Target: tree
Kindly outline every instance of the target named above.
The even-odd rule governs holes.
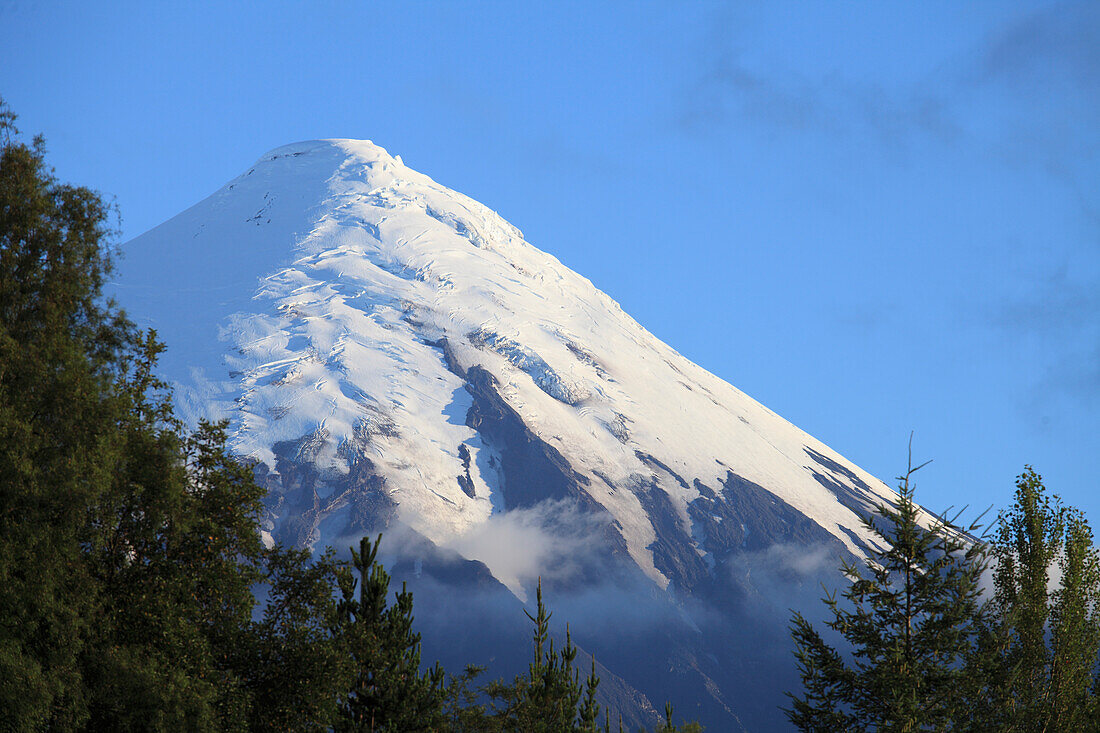
[[[90,711],[89,727],[96,729],[154,728],[239,729],[247,724],[250,701],[240,673],[237,651],[251,622],[254,599],[250,587],[260,579],[261,546],[255,528],[260,496],[249,470],[227,456],[223,426],[203,424],[195,434],[178,443],[168,427],[133,426],[117,469],[119,481],[94,508],[84,558],[94,580],[99,599],[82,658]]]
[[[352,686],[356,670],[338,632],[341,621],[336,593],[343,564],[329,550],[314,560],[305,550],[287,550],[277,547],[268,551],[265,564],[265,577],[260,591],[266,593],[262,619],[251,627],[248,642],[240,651],[243,657],[238,665],[244,672],[253,703],[250,726],[254,731],[324,731],[333,729],[341,703]]]
[[[671,703],[666,703],[665,708],[665,721],[655,729],[655,733],[702,733],[704,727],[696,722],[688,722],[678,726],[673,723],[673,707]]]
[[[1096,711],[1096,665],[1100,644],[1100,565],[1087,521],[1079,510],[1063,507],[1057,496],[1049,497],[1039,475],[1028,465],[1017,480],[1013,506],[1001,513],[993,545],[995,600],[1001,639],[996,671],[1002,681],[994,704],[1004,712],[1003,728],[1007,730],[1075,731],[1087,728]],[[1054,572],[1061,580],[1051,583]]]
[[[532,635],[533,658],[525,675],[517,675],[510,684],[498,679],[479,688],[480,695],[472,689],[472,682],[484,669],[470,666],[448,686],[447,724],[444,729],[452,732],[503,733],[561,733],[570,731],[611,733],[611,710],[597,703],[597,692],[600,680],[596,672],[596,660],[592,657],[590,671],[582,686],[579,671],[574,665],[579,650],[572,642],[568,626],[564,645],[557,651],[549,630],[551,615],[544,603],[540,578],[536,588],[536,607],[534,613],[524,611],[533,626]],[[666,721],[655,729],[657,733],[701,733],[703,727],[696,722],[673,725],[671,704],[666,709]],[[617,730],[623,731],[621,715]],[[489,702],[488,708],[480,701],[487,698]],[[601,709],[604,720],[600,725]]]
[[[335,729],[339,731],[364,731],[404,733],[435,730],[443,724],[445,691],[443,670],[438,664],[421,675],[420,668],[420,633],[413,632],[412,595],[404,587],[395,596],[393,605],[387,605],[390,577],[376,559],[381,539],[380,534],[375,543],[363,537],[358,551],[352,550],[354,568],[360,572],[359,595],[355,597],[356,580],[346,567],[340,572],[339,583],[342,597],[339,603],[339,626],[336,631],[354,665],[355,675],[350,691],[342,705]]]
[[[600,680],[596,673],[596,663],[594,655],[591,660],[591,671],[585,682],[585,688],[584,697],[578,712],[578,730],[587,733],[597,733],[599,720],[600,708],[596,698],[596,694]]]
[[[111,210],[93,190],[59,183],[44,162],[45,146],[39,137],[30,146],[19,142],[13,114],[0,102],[0,573],[0,703],[5,725],[17,730],[57,729],[232,730],[246,726],[251,705],[238,654],[249,630],[254,600],[250,587],[261,577],[262,551],[256,524],[261,494],[249,469],[229,456],[223,427],[205,424],[190,436],[175,419],[166,386],[155,375],[156,358],[163,348],[152,332],[140,333],[101,292],[110,270],[114,233],[109,224]]]
[[[1083,514],[1075,508],[1067,510],[1063,550],[1060,560],[1061,586],[1052,594],[1051,625],[1051,706],[1049,731],[1080,731],[1095,723],[1098,704],[1096,692],[1100,679],[1096,674],[1098,654],[1100,645],[1100,568],[1091,530]]]
[[[499,681],[487,685],[486,692],[493,702],[494,730],[537,733],[552,733],[575,730],[578,705],[581,699],[581,687],[578,673],[573,666],[578,650],[573,644],[567,626],[566,641],[560,651],[555,651],[554,642],[549,633],[550,614],[543,603],[541,577],[536,589],[536,613],[524,612],[534,626],[532,639],[534,655],[526,676],[516,676],[511,686]]]
[[[39,137],[29,146],[18,141],[14,114],[0,101],[0,431],[0,706],[9,725],[21,730],[48,726],[76,728],[88,719],[88,702],[83,689],[80,659],[97,593],[83,566],[81,552],[88,509],[108,491],[119,448],[117,422],[124,417],[123,355],[134,348],[134,331],[100,296],[110,265],[110,209],[94,191],[59,183],[44,162],[45,146]]]
[[[824,624],[847,642],[847,650],[835,650],[800,612],[793,615],[792,632],[804,694],[788,694],[793,704],[784,712],[799,729],[809,731],[913,731],[966,729],[973,655],[981,636],[987,611],[981,597],[980,577],[987,564],[984,545],[967,537],[978,525],[962,529],[949,519],[934,518],[927,527],[922,526],[922,511],[914,502],[911,478],[916,469],[911,465],[900,481],[897,500],[877,507],[875,515],[865,519],[864,524],[880,540],[881,548],[873,551],[862,567],[845,560],[841,569],[852,582],[843,592],[844,605],[831,593],[824,598],[830,618]]]

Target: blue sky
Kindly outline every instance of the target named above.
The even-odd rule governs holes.
[[[272,147],[304,139],[340,137],[372,138],[411,166],[495,209],[538,245],[596,283],[657,336],[885,480],[903,470],[910,430],[917,460],[935,459],[919,476],[918,498],[930,507],[1006,505],[1022,465],[1032,462],[1051,488],[1100,522],[1100,10],[1095,3],[458,3],[94,3],[0,0],[0,90],[27,133],[43,133],[61,178],[94,187],[116,198],[128,240],[209,195]]]

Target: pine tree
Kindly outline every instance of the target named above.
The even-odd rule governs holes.
[[[526,676],[518,675],[510,685],[497,681],[486,686],[485,691],[493,702],[492,729],[511,732],[552,733],[575,730],[581,693],[579,674],[573,666],[577,653],[567,626],[565,645],[557,652],[549,631],[550,614],[543,603],[541,577],[536,587],[536,613],[524,612],[533,625],[532,642],[534,655]]]
[[[591,671],[585,682],[585,688],[584,697],[578,713],[578,724],[577,729],[585,733],[597,733],[600,707],[597,701],[596,694],[600,680],[596,673],[596,663],[594,655],[591,660]]]
[[[655,733],[700,733],[704,730],[703,726],[696,722],[688,722],[678,726],[673,721],[673,717],[674,709],[672,703],[666,702],[665,707],[665,719],[663,723],[656,728]]]
[[[412,630],[412,595],[404,587],[395,596],[393,605],[387,605],[390,577],[376,559],[381,539],[380,534],[375,543],[363,537],[358,551],[353,550],[353,565],[360,577],[358,598],[355,597],[356,579],[345,569],[340,575],[339,627],[336,631],[354,664],[355,676],[350,692],[341,707],[341,714],[335,725],[336,731],[363,731],[403,733],[435,730],[444,724],[444,672],[438,664],[421,675],[420,635]]]
[[[474,681],[484,672],[485,668],[477,665],[468,664],[460,675],[449,677],[446,687],[446,697],[444,701],[445,723],[443,729],[451,733],[487,733],[500,730],[495,720],[490,717],[484,703],[483,689],[474,687]]]
[[[926,529],[921,523],[921,511],[913,500],[912,474],[918,469],[911,466],[900,482],[897,501],[877,507],[876,515],[865,519],[865,527],[880,539],[883,549],[873,552],[862,567],[846,561],[841,568],[852,583],[843,593],[844,605],[831,593],[824,598],[830,617],[825,626],[843,636],[850,648],[839,651],[828,644],[801,612],[794,615],[791,628],[804,689],[802,696],[788,693],[793,703],[786,716],[802,731],[911,731],[967,729],[968,693],[973,690],[965,682],[972,669],[968,664],[982,631],[986,611],[981,599],[980,576],[986,565],[984,545],[969,539],[964,531],[948,519],[934,519]]]

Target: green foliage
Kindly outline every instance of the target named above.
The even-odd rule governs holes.
[[[467,665],[462,673],[456,676],[451,676],[447,685],[444,701],[444,721],[442,729],[454,733],[480,733],[484,731],[499,730],[491,724],[484,701],[485,697],[481,688],[474,687],[474,682],[484,671],[484,667],[473,665]]]
[[[910,479],[915,469],[911,468],[900,480],[898,499],[889,506],[879,505],[876,516],[865,519],[865,526],[879,538],[883,549],[875,551],[862,568],[846,561],[841,569],[852,582],[842,595],[847,603],[842,605],[833,594],[824,598],[830,617],[825,626],[842,636],[852,651],[849,659],[828,644],[802,613],[795,613],[791,627],[805,694],[793,698],[787,717],[802,731],[909,731],[966,729],[969,689],[964,682],[970,671],[968,663],[982,634],[985,609],[981,600],[980,577],[986,565],[984,545],[967,541],[962,529],[947,519],[934,519],[928,528],[920,526],[921,510],[914,502]]]
[[[248,718],[248,698],[241,686],[234,653],[249,625],[254,602],[250,586],[259,579],[260,543],[254,527],[260,494],[248,471],[227,456],[223,426],[203,424],[197,433],[180,443],[154,425],[137,428],[120,467],[117,486],[97,508],[86,546],[86,559],[102,602],[95,627],[86,639],[86,685],[91,697],[89,726],[96,729],[124,729],[148,726],[150,720],[158,721],[153,728],[240,728]],[[130,701],[141,698],[143,711]]]
[[[269,565],[256,528],[261,496],[249,469],[230,457],[223,426],[205,424],[188,436],[174,418],[168,393],[153,371],[161,347],[153,333],[141,334],[101,293],[111,267],[109,209],[94,191],[59,183],[45,164],[43,141],[19,143],[13,115],[0,103],[0,408],[0,703],[5,727],[15,730],[240,730],[249,726],[258,689],[253,664],[263,647],[265,626],[252,624],[253,585],[280,564]]]
[[[1079,731],[1088,728],[1097,713],[1096,678],[1097,655],[1100,650],[1100,565],[1089,526],[1080,510],[1063,507],[1057,496],[1049,497],[1039,475],[1029,465],[1017,480],[1013,506],[1001,514],[993,545],[996,562],[994,581],[1002,644],[996,672],[1003,681],[997,690],[996,706],[1005,712],[1001,725],[1007,730]]]
[[[346,568],[338,576],[342,598],[339,604],[340,622],[338,632],[355,666],[356,676],[334,728],[338,731],[408,732],[437,730],[443,723],[444,671],[438,664],[423,674],[419,671],[421,655],[419,633],[413,632],[412,595],[403,587],[395,596],[393,605],[387,605],[390,576],[376,560],[381,536],[375,542],[363,537],[358,553],[353,550],[353,566],[360,574],[359,597],[355,597],[356,580]]]
[[[1051,624],[1052,665],[1050,731],[1079,731],[1094,723],[1098,710],[1096,687],[1100,679],[1095,676],[1100,639],[1100,567],[1091,529],[1080,510],[1067,510],[1065,540],[1061,559],[1061,584],[1052,597]]]
[[[907,473],[894,508],[879,507],[880,524],[868,524],[888,546],[868,563],[869,578],[847,564],[843,568],[854,583],[843,593],[851,608],[842,608],[833,595],[825,599],[832,619],[826,625],[846,639],[850,657],[831,647],[801,614],[795,614],[792,627],[804,690],[786,714],[801,730],[941,730],[1070,732],[1096,729],[1100,632],[1100,562],[1089,526],[1080,510],[1063,507],[1057,496],[1048,496],[1041,478],[1029,465],[1017,480],[1013,506],[1001,513],[991,542],[968,540],[949,522],[937,522],[927,531],[918,526]],[[977,584],[990,556],[993,560],[993,597],[981,603]]]
[[[488,708],[478,704],[476,696],[467,697],[461,714],[450,718],[462,722],[448,730],[511,733],[550,733],[611,731],[610,710],[603,708],[603,722],[600,726],[601,708],[596,699],[599,681],[593,657],[590,670],[582,686],[579,670],[574,665],[579,650],[572,642],[568,626],[564,645],[557,651],[549,632],[551,615],[543,602],[541,578],[537,584],[535,614],[524,611],[533,626],[532,636],[533,658],[526,675],[517,675],[510,684],[500,680],[487,683],[480,692],[490,700]],[[704,729],[698,723],[672,724],[672,706],[666,706],[667,721],[656,729],[657,733],[700,733]],[[468,694],[470,681],[481,671],[476,668],[468,668],[466,676],[451,687],[451,691]],[[617,728],[622,731],[621,717]]]
[[[598,729],[600,707],[596,699],[596,693],[600,680],[596,673],[596,666],[595,657],[592,657],[590,673],[586,679],[584,697],[578,712],[578,724],[577,729],[586,733],[596,733]]]
[[[538,733],[576,730],[577,707],[581,698],[579,675],[573,665],[577,652],[567,628],[566,641],[560,651],[555,651],[554,642],[549,633],[550,614],[544,605],[540,578],[536,593],[536,613],[525,612],[534,626],[533,637],[534,656],[526,676],[518,675],[510,685],[498,681],[487,686],[486,692],[493,702],[494,730]]]
[[[704,727],[696,722],[689,722],[678,726],[673,723],[673,707],[671,703],[666,703],[665,710],[665,721],[655,729],[655,733],[702,733]]]
[[[13,115],[0,101],[0,131],[4,140],[0,155],[0,635],[0,706],[12,727],[25,730],[53,724],[75,728],[87,719],[88,709],[81,683],[80,655],[96,598],[87,575],[80,566],[80,544],[85,528],[85,510],[109,491],[120,442],[111,424],[125,415],[124,387],[119,384],[119,355],[131,342],[132,330],[99,302],[100,291],[111,261],[100,243],[109,236],[109,210],[92,190],[59,184],[44,162],[44,144],[37,138],[30,147],[17,141]]]
[[[328,730],[335,719],[341,697],[350,688],[354,670],[352,663],[332,629],[340,622],[334,593],[341,564],[333,559],[331,551],[312,560],[308,551],[288,550],[276,547],[266,553],[263,586],[266,596],[262,619],[253,625],[245,641],[236,651],[238,661],[235,666],[242,670],[245,686],[252,700],[251,730],[312,731]]]

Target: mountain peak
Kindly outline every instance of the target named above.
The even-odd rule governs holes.
[[[201,318],[166,317],[155,324],[171,344],[184,343],[189,367],[179,389],[194,413],[232,419],[235,447],[279,476],[280,451],[294,450],[328,481],[340,481],[368,462],[400,520],[438,544],[448,544],[510,504],[508,494],[523,491],[507,478],[500,446],[470,423],[476,397],[466,375],[477,366],[492,380],[491,393],[522,427],[568,465],[585,499],[616,522],[631,558],[661,586],[676,572],[653,553],[659,534],[648,501],[670,508],[677,534],[688,540],[701,568],[709,555],[690,507],[708,493],[720,494],[729,474],[764,487],[855,552],[866,538],[858,523],[858,509],[892,493],[884,485],[720,379],[689,362],[645,330],[591,283],[523,240],[521,233],[494,212],[410,169],[369,140],[302,141],[275,149],[209,199],[131,243],[132,253],[163,252],[184,241],[192,267],[162,269],[155,292],[203,292],[214,297],[190,306]],[[310,545],[345,533],[351,497],[329,496],[308,522],[280,539]],[[652,485],[656,494],[638,493],[642,484]]]
[[[300,141],[281,146],[271,150],[259,158],[260,162],[273,160],[288,157],[298,157],[332,148],[339,149],[349,156],[353,156],[366,162],[388,161],[396,162],[397,158],[393,157],[381,146],[370,140],[362,139],[331,138]]]
[[[566,584],[611,571],[642,577],[652,593],[733,600],[745,591],[739,570],[746,557],[780,548],[858,555],[874,540],[860,521],[871,506],[896,496],[887,486],[721,379],[692,363],[648,332],[592,283],[525,241],[520,231],[485,206],[430,179],[367,140],[316,140],[278,147],[210,197],[129,244],[120,289],[171,346],[164,363],[185,416],[230,419],[233,449],[257,463],[257,474],[268,488],[265,540],[300,546],[345,546],[378,529],[482,563],[492,576],[522,601],[539,575]]]

